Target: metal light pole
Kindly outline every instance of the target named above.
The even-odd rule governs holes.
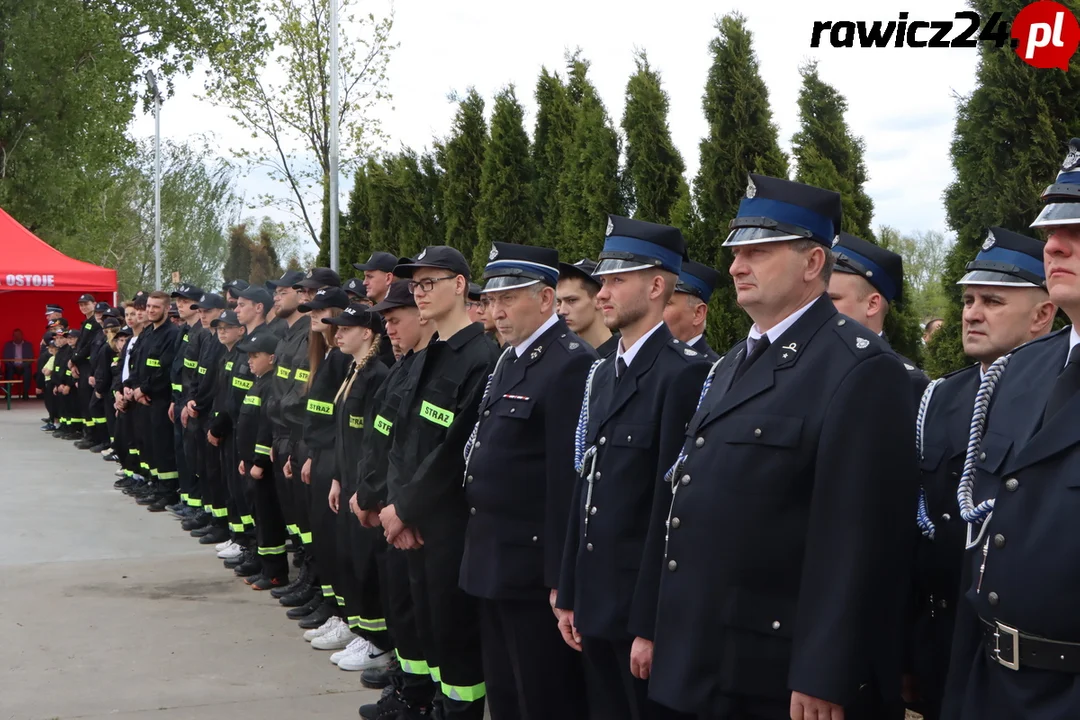
[[[339,85],[338,81],[339,69],[338,44],[338,0],[329,0],[330,4],[329,20],[330,26],[329,72],[330,76],[330,129],[329,133],[330,149],[329,201],[330,267],[337,272],[339,265],[339,236],[338,182],[339,160]]]
[[[154,242],[155,272],[154,281],[156,290],[162,289],[161,276],[161,204],[160,200],[161,170],[160,127],[160,116],[162,101],[153,70],[146,70],[145,77],[155,101],[155,167],[154,190],[154,213],[155,217]]]

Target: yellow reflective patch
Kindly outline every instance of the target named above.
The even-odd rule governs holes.
[[[192,369],[197,367],[197,361],[195,360],[185,358],[183,362],[186,369],[187,368]]]
[[[393,423],[380,415],[377,415],[374,422],[374,427],[377,431],[386,436],[389,436]]]
[[[307,403],[307,411],[318,414],[329,415],[333,415],[334,405],[335,404],[309,399]]]
[[[277,377],[284,379],[288,379],[291,373],[291,369],[283,366],[278,366],[276,372]]]
[[[269,456],[271,451],[271,447],[259,444],[256,444],[254,450],[255,453]]]
[[[225,370],[230,372],[233,368],[233,361],[229,361],[225,363]]]
[[[420,411],[420,416],[438,425],[448,428],[452,423],[454,419],[454,413],[450,411],[434,405],[423,400]]]
[[[201,366],[197,368],[200,375],[205,375],[207,371],[207,368]]]
[[[303,382],[307,382],[310,377],[310,371],[301,369],[296,369],[294,377],[296,381]]]
[[[262,402],[262,398],[258,396],[252,395],[246,395],[242,404],[246,405],[261,406]]]
[[[178,384],[171,384],[171,387],[172,391],[177,392],[181,392],[184,390],[183,389],[182,385]]]
[[[364,418],[361,416],[349,415],[349,427],[356,429],[362,429],[364,426]]]
[[[233,387],[244,390],[249,390],[253,385],[253,381],[240,378],[233,378],[232,383]]]
[[[186,343],[187,342],[189,341],[189,337],[188,334],[185,333],[182,338],[182,341]]]
[[[149,367],[161,367],[160,360],[151,358],[146,358],[145,365]]]

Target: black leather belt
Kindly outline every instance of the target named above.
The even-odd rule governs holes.
[[[993,622],[980,618],[983,624],[983,644],[989,658],[993,661],[1011,670],[1018,670],[1022,667],[1080,674],[1080,643],[1064,642],[1029,635],[997,621]]]

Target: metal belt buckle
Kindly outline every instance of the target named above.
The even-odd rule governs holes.
[[[1017,629],[1007,626],[996,620],[994,636],[995,640],[994,655],[994,659],[1001,665],[1009,669],[1016,671],[1020,669],[1020,662],[1019,645],[1020,635]],[[1012,638],[1012,661],[1007,661],[1001,657],[1000,639],[1002,631]]]

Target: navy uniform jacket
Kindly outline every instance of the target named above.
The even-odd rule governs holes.
[[[1021,667],[1014,672],[990,660],[981,646],[981,619],[1000,622],[1025,634],[1068,643],[1080,643],[1080,612],[1076,611],[1080,590],[1080,533],[1076,524],[1080,514],[1080,395],[1074,395],[1060,411],[1043,424],[1044,409],[1068,357],[1070,328],[1031,342],[1014,351],[994,393],[976,469],[974,503],[996,496],[994,510],[983,538],[964,557],[970,577],[957,615],[953,657],[943,716],[963,720],[1055,720],[1080,717],[1080,675]],[[1011,660],[1012,641],[1002,632],[1002,658]],[[987,550],[980,588],[979,578],[984,546]]]
[[[918,680],[918,689],[929,717],[937,718],[948,668],[965,540],[965,525],[960,516],[957,501],[957,487],[964,463],[974,402],[980,379],[979,365],[975,364],[945,376],[935,387],[925,413],[922,454],[920,460],[920,481],[929,518],[934,526],[934,538],[918,534],[914,578],[913,611],[914,630],[912,668]]]
[[[675,497],[654,507],[649,547],[663,546],[670,511],[670,535],[663,559],[649,697],[676,710],[719,718],[741,717],[738,704],[747,699],[778,708],[786,719],[792,690],[845,706],[849,719],[883,696],[899,703],[906,603],[916,507],[914,417],[907,374],[884,340],[838,312],[824,294],[733,384],[733,375],[747,353],[745,341],[733,347],[718,365],[708,393],[687,427],[683,449],[687,456],[675,476]]]
[[[913,392],[914,400],[916,411],[918,407],[925,389],[930,381],[928,376],[909,359],[901,355],[894,350],[893,352],[903,365],[908,374],[909,379]]]
[[[474,511],[469,520],[459,582],[462,589],[475,596],[490,599],[518,599],[547,600],[549,588],[557,587],[571,496],[575,482],[574,457],[574,435],[585,379],[597,354],[560,319],[529,347],[524,357],[518,358],[512,349],[503,359],[481,406],[477,439],[481,444],[473,450],[466,471],[466,501]]]
[[[711,363],[714,363],[721,358],[709,345],[704,335],[698,341],[690,346],[704,356],[707,361]]]
[[[596,474],[590,503],[586,506],[588,483],[583,476],[576,479],[558,589],[558,608],[574,610],[576,628],[585,636],[624,641],[628,634],[652,638],[655,600],[654,574],[643,558],[654,497],[664,496],[663,475],[677,455],[687,422],[693,412],[709,365],[699,353],[672,337],[666,325],[661,325],[643,344],[624,377],[616,383],[614,354],[603,361],[594,375],[584,447],[596,446]]]

